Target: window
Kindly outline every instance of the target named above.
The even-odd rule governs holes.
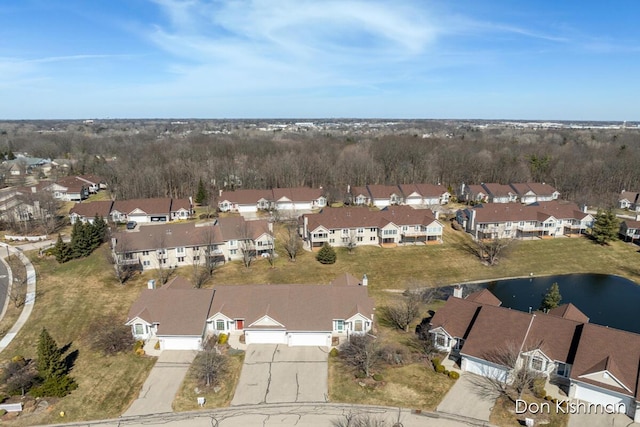
[[[342,239],[342,243],[347,243],[349,242],[349,238],[347,237],[343,237]]]
[[[383,233],[385,235],[395,235],[397,230],[395,229],[386,229],[388,230],[384,230]]]
[[[167,259],[166,258],[161,260],[162,262],[162,264],[166,264],[167,263]]]
[[[335,238],[334,240],[333,238],[328,241],[331,243],[335,243]]]
[[[556,373],[558,376],[567,378],[569,375],[569,365],[565,363],[561,362],[556,362],[557,364]]]
[[[363,331],[363,321],[361,320],[356,320],[354,323],[354,331],[361,332]]]
[[[376,236],[371,236],[370,239],[370,241],[375,241],[377,240]]]
[[[537,371],[544,371],[546,367],[546,362],[542,357],[538,356],[533,356],[531,359],[530,364],[530,368]]]
[[[178,247],[177,249],[176,247],[176,251],[179,255],[180,254],[184,253],[184,247]]]
[[[374,233],[378,230],[375,228],[369,228],[370,233],[371,232],[375,232]]]
[[[225,321],[223,320],[216,320],[216,330],[219,331],[224,331],[225,329]]]
[[[145,325],[141,324],[134,324],[134,331],[135,335],[143,335],[145,332]]]
[[[363,234],[364,232],[364,228],[358,228],[357,231],[358,234]]]
[[[199,250],[199,248],[200,247],[196,246],[192,248],[194,249],[193,250],[194,252]]]
[[[335,323],[335,330],[338,331],[344,331],[344,320],[336,320]]]
[[[349,229],[342,229],[342,233],[343,237],[344,235],[348,235],[349,233]]]
[[[230,251],[230,255],[236,255],[237,253],[237,249],[231,249]]]
[[[143,256],[148,256],[149,255],[149,251],[143,251]]]
[[[447,347],[447,338],[445,335],[441,334],[436,334],[435,339],[435,344],[440,347]]]
[[[404,232],[408,231],[408,226],[402,226],[402,231]]]
[[[150,261],[146,260],[144,261],[143,262],[143,266],[150,266]]]
[[[358,236],[357,238],[357,242],[363,242],[363,238],[362,236]]]
[[[199,255],[194,255],[193,258],[194,261],[199,261],[200,257]]]
[[[177,258],[178,262],[184,262],[185,258],[184,256],[180,257]]]
[[[235,240],[229,240],[229,246],[234,247],[232,246],[237,246],[237,241]]]

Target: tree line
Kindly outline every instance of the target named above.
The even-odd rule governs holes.
[[[0,150],[26,151],[38,157],[66,157],[76,160],[70,173],[93,173],[106,177],[116,198],[163,197],[180,198],[207,194],[210,200],[220,189],[292,187],[301,186],[324,187],[333,201],[341,199],[348,185],[357,186],[368,184],[396,184],[416,182],[439,183],[456,189],[460,183],[497,182],[501,183],[535,181],[554,185],[562,194],[562,198],[604,207],[611,206],[622,189],[637,190],[640,183],[640,132],[636,129],[539,129],[481,128],[451,124],[445,129],[428,135],[429,121],[424,129],[360,133],[316,132],[293,133],[252,131],[246,128],[235,129],[232,134],[172,133],[158,124],[146,127],[141,123],[138,132],[91,132],[70,129],[65,132],[47,133],[30,132],[0,134]]]

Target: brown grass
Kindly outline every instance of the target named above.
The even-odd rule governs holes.
[[[75,260],[59,266],[54,259],[40,259],[35,253],[28,254],[32,260],[38,276],[36,303],[29,321],[5,351],[0,356],[0,364],[17,354],[29,358],[36,357],[38,335],[45,326],[60,347],[69,345],[68,354],[73,353],[77,356],[71,374],[79,384],[78,389],[66,397],[55,402],[49,410],[36,414],[24,413],[7,425],[22,425],[45,424],[59,421],[57,414],[61,411],[66,412],[65,421],[118,417],[135,398],[155,361],[155,358],[136,356],[133,352],[107,357],[90,349],[87,342],[89,324],[101,316],[114,314],[124,322],[129,307],[144,286],[144,277],[140,277],[124,287],[120,286],[110,273],[110,267],[100,249],[88,258]]]
[[[555,403],[549,402],[551,409],[550,414],[542,413],[535,414],[529,413],[519,414],[515,414],[515,403],[503,396],[497,399],[490,416],[490,422],[494,425],[502,427],[524,425],[519,422],[527,418],[535,419],[535,425],[544,425],[548,427],[567,427],[569,419],[569,414],[557,413],[555,410]],[[545,400],[536,398],[530,395],[525,395],[521,398],[529,402],[537,402],[535,403],[547,402]]]
[[[388,366],[377,371],[383,376],[383,381],[377,383],[371,379],[362,380],[356,378],[353,369],[343,364],[339,357],[329,358],[329,401],[338,402],[377,405],[405,407],[424,410],[434,410],[455,381],[444,375],[435,373],[431,368],[422,363],[414,363],[401,366]]]
[[[240,374],[244,358],[244,352],[228,356],[228,372],[218,385],[222,388],[215,394],[213,387],[208,388],[201,386],[193,376],[191,369],[188,372],[179,390],[173,403],[173,409],[176,411],[186,411],[202,409],[197,404],[197,396],[205,397],[206,401],[204,408],[209,409],[213,408],[228,407],[233,397]],[[195,392],[198,387],[199,393]]]

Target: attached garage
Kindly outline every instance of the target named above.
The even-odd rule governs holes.
[[[170,336],[158,336],[160,344],[160,348],[163,350],[200,350],[202,341],[201,337]]]
[[[481,360],[466,356],[462,356],[461,369],[464,371],[473,373],[481,376],[499,380],[502,381],[506,381],[508,376],[508,372],[506,368],[500,367]]]
[[[252,330],[245,330],[245,342],[247,345],[252,344],[287,344],[286,332],[283,330],[258,331]]]
[[[625,405],[627,415],[633,418],[635,411],[635,402],[632,397],[616,393],[612,391],[606,391],[599,387],[584,383],[574,381],[575,387],[575,393],[573,398],[591,403],[603,405],[611,405],[610,408],[615,408],[621,403]]]
[[[257,211],[257,205],[253,204],[251,205],[238,205],[237,208],[238,212],[241,213],[256,213]]]
[[[288,346],[308,346],[331,347],[331,334],[326,332],[313,333],[309,332],[289,332],[288,335]]]

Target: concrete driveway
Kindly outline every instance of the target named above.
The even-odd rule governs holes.
[[[498,396],[496,392],[487,387],[482,377],[464,371],[437,408],[437,411],[480,420],[488,422],[490,415],[492,409]]]
[[[192,362],[197,354],[197,351],[192,351],[164,350],[160,355],[143,386],[138,397],[122,416],[147,415],[168,412],[173,412],[172,403],[181,384]]]
[[[633,420],[624,414],[591,414],[579,413],[577,414],[571,414],[569,418],[568,427],[581,427],[585,426],[594,427],[611,427],[620,426],[618,427],[628,426],[633,423]]]
[[[261,344],[263,345],[249,345],[246,351],[244,363],[234,397],[230,405],[241,405],[275,403],[326,402],[328,394],[328,350],[317,347],[290,347],[283,345]]]

